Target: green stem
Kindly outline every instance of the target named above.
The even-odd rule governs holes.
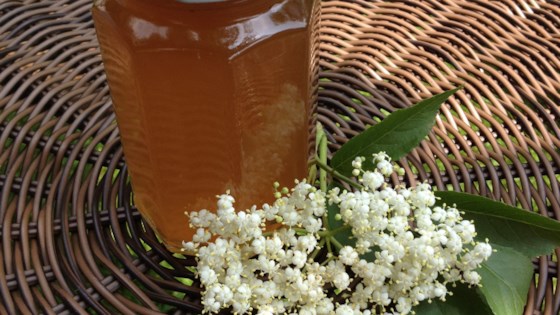
[[[339,250],[344,246],[333,237],[329,237],[330,240],[335,247]]]
[[[328,258],[320,264],[323,266],[326,266],[330,261],[334,259],[334,255],[329,257]]]
[[[328,142],[327,137],[321,124],[318,122],[316,127],[317,131],[316,136],[316,160],[320,161],[327,166]],[[328,186],[327,177],[327,173],[323,168],[319,168],[319,182],[320,188],[322,192],[327,193]],[[323,217],[323,224],[328,231],[330,229],[328,217],[328,213],[326,211]],[[313,163],[314,166],[317,167],[317,163]]]
[[[332,237],[333,236],[343,231],[350,229],[350,226],[344,225],[342,226],[332,230],[326,230],[318,233],[321,238],[325,237],[326,238]]]
[[[298,228],[292,227],[293,230],[298,234],[306,235],[310,233],[306,230],[302,228]]]
[[[349,178],[341,174],[337,171],[332,168],[325,163],[323,163],[318,159],[316,159],[315,162],[321,169],[329,173],[334,177],[347,183],[351,186],[358,189],[363,189],[363,186]]]
[[[323,238],[319,243],[319,246],[311,253],[309,257],[313,260],[316,257],[323,247],[326,241],[327,240]]]
[[[314,185],[316,179],[317,173],[317,167],[315,164],[311,164],[309,167],[307,182],[311,184],[312,185]]]
[[[295,231],[298,234],[306,235],[310,233],[306,230],[302,228],[298,228],[292,227],[291,229]],[[270,231],[262,233],[263,237],[268,237],[274,235],[275,231]]]
[[[327,148],[328,142],[322,125],[319,122],[317,125],[317,132],[316,136],[317,146],[317,153],[318,157],[317,160],[326,165],[327,163]],[[327,172],[321,168],[319,171],[319,178],[320,188],[323,192],[327,193]]]

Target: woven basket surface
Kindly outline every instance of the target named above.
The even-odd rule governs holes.
[[[193,266],[193,259],[173,256],[162,247],[151,230],[146,228],[131,201],[131,189],[90,13],[91,0],[0,0],[0,314],[159,314],[196,314],[201,311],[199,283],[187,286],[184,281],[194,276],[185,266]],[[328,132],[331,153],[359,132],[383,119],[389,113],[461,84],[465,87],[442,108],[433,133],[400,163],[409,171],[403,180],[410,184],[426,180],[439,189],[451,189],[487,196],[560,220],[560,2],[556,0],[475,0],[463,1],[437,0],[357,1],[324,1],[322,7],[319,118]],[[557,255],[534,259],[535,276],[529,290],[526,314],[559,314],[560,302]]]

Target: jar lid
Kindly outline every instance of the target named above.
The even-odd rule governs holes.
[[[177,0],[178,2],[187,3],[207,3],[220,2],[227,1],[225,0]]]

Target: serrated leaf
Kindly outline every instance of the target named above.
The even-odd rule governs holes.
[[[533,273],[532,260],[523,254],[513,249],[493,244],[494,249],[498,249],[477,271],[481,277],[481,286],[480,291],[495,315],[519,315],[523,314],[524,306],[526,305],[527,295]]]
[[[435,122],[435,118],[441,106],[450,96],[456,92],[459,88],[458,88],[436,95],[428,99],[424,100],[409,108],[397,110],[388,116],[381,122],[373,126],[351,139],[336,152],[331,161],[331,167],[345,176],[351,176],[352,168],[351,162],[358,156],[370,157],[374,153],[384,151],[394,160],[398,160],[417,146],[427,135]],[[372,162],[367,159],[363,169],[368,169],[372,167]]]
[[[430,304],[428,301],[424,301],[414,308],[416,315],[485,315],[491,315],[492,312],[476,288],[469,288],[467,285],[459,283],[456,287],[449,287],[449,290],[453,292],[453,295],[449,295],[446,297],[446,301],[434,300]]]
[[[537,256],[551,253],[556,247],[560,246],[560,222],[514,207],[484,197],[457,192],[443,191],[434,193],[439,199],[438,203],[451,205],[455,204],[457,208],[465,213],[463,217],[469,220],[474,220],[477,233],[477,239],[482,240],[488,238],[491,243],[512,248],[530,258]]]

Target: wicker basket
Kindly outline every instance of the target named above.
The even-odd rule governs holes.
[[[91,18],[89,0],[0,0],[0,255],[0,314],[158,314],[200,313],[199,284],[185,285],[193,275],[185,266],[193,266],[194,260],[174,256],[165,250],[131,204],[131,190]],[[410,174],[403,180],[411,184],[427,180],[439,189],[450,189],[488,196],[559,220],[560,214],[560,4],[557,0],[475,1],[428,0],[374,1],[323,1],[319,119],[326,127],[333,152],[345,141],[395,110],[463,83],[466,87],[442,109],[435,129],[422,145],[400,162]],[[526,314],[558,314],[560,309],[559,264],[557,257],[543,257],[534,261],[535,279],[530,288]]]

